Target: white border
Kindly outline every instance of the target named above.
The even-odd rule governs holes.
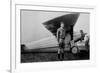
[[[11,25],[12,23],[11,28],[11,43],[12,41],[11,48],[12,48],[11,51],[12,55],[11,53],[11,68],[12,72],[16,72],[16,73],[20,72],[33,71],[40,71],[38,70],[42,71],[44,70],[59,69],[74,68],[87,67],[92,66],[92,67],[96,64],[95,59],[96,61],[95,50],[96,52],[95,48],[96,50],[95,43],[95,31],[94,27],[95,29],[94,23],[95,25],[95,9],[93,8],[87,8],[89,7],[84,8],[80,7],[81,8],[77,8],[77,5],[75,9],[75,5],[74,7],[65,6],[67,7],[63,6],[65,7],[61,6],[47,6],[37,5],[17,4],[12,4],[13,8],[12,6],[12,17],[11,15],[12,19],[11,17],[12,20]],[[53,11],[62,11],[77,12],[83,12],[90,13],[90,46],[91,44],[90,48],[91,46],[90,55],[90,60],[72,61],[55,62],[47,62],[43,63],[45,62],[39,63],[29,63],[21,64],[20,61],[20,9],[38,10],[44,10],[48,11],[46,10]]]

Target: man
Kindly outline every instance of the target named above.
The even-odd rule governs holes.
[[[85,42],[85,46],[88,52],[89,52],[89,36],[87,35],[85,35],[84,42]]]
[[[57,29],[57,40],[59,45],[58,52],[58,57],[60,60],[64,59],[64,52],[65,40],[64,42],[65,38],[65,33],[64,24],[65,23],[61,22],[60,28]]]
[[[80,30],[81,37],[80,41],[84,40],[84,38],[86,34],[86,33],[83,32],[83,30]]]

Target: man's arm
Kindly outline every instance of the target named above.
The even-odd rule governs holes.
[[[58,43],[59,41],[59,28],[57,31],[57,36],[56,34],[57,38]]]

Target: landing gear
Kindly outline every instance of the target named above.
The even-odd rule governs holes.
[[[71,52],[74,54],[78,54],[79,52],[79,51],[78,47],[74,46],[71,48]]]

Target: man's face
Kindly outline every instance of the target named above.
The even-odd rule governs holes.
[[[62,29],[64,26],[64,24],[62,22],[61,25]]]

